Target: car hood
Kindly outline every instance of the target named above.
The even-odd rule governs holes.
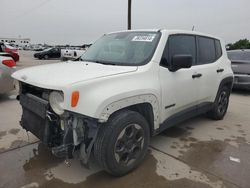
[[[127,66],[105,65],[96,63],[86,62],[74,62],[68,61],[70,62],[65,62],[46,65],[36,66],[30,68],[26,68],[18,71],[12,74],[12,77],[20,81],[43,88],[60,90],[69,85],[79,82],[81,82],[109,76],[126,73],[136,71],[138,67],[134,66]]]

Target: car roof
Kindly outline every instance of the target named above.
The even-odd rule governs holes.
[[[220,40],[221,40],[221,38],[208,34],[206,34],[201,32],[186,30],[180,30],[164,29],[137,29],[133,30],[123,30],[115,32],[112,32],[108,33],[108,34],[124,32],[166,32],[168,34],[185,34],[196,35],[208,37],[213,38]]]

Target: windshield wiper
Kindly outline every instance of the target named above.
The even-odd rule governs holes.
[[[116,64],[111,62],[101,61],[96,61],[94,62],[99,63],[105,65],[118,65]]]
[[[100,64],[107,65],[118,65],[115,63],[106,61],[92,60],[81,60],[83,61],[87,61]]]

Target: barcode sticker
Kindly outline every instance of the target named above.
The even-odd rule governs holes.
[[[152,42],[154,40],[155,36],[155,34],[151,35],[141,36],[134,36],[132,40],[133,41],[148,42]]]

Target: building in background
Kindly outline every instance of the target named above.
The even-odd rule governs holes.
[[[30,44],[30,40],[31,42],[30,38],[1,38],[0,36],[0,42],[13,44],[13,45],[21,47],[29,46]]]

